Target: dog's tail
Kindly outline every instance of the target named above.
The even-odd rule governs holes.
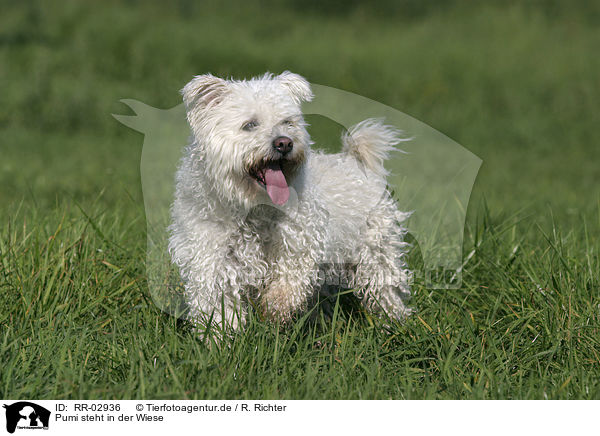
[[[342,136],[342,151],[352,156],[371,170],[384,178],[388,173],[383,164],[388,157],[391,151],[398,150],[395,146],[399,143],[408,139],[402,138],[403,132],[391,126],[383,124],[382,120],[370,118],[363,121],[353,126],[346,132]]]

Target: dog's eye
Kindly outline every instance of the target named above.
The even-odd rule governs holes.
[[[246,131],[250,131],[254,129],[258,126],[258,121],[254,120],[253,120],[246,122],[242,127],[242,129]]]
[[[283,121],[282,124],[289,126],[290,126],[294,125],[294,121],[290,119],[287,119]]]

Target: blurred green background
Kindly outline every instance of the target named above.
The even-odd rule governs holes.
[[[482,2],[454,1],[320,2],[316,1],[196,2],[182,0],[174,2],[108,1],[96,4],[77,1],[0,2],[0,133],[0,201],[4,209],[21,202],[41,209],[74,199],[82,204],[99,199],[109,207],[125,196],[140,202],[139,162],[143,137],[115,121],[110,113],[131,113],[118,100],[129,97],[163,109],[180,104],[179,90],[193,75],[206,72],[239,78],[288,69],[305,76],[309,81],[350,91],[394,107],[443,132],[483,159],[473,199],[485,197],[492,210],[510,212],[524,209],[543,218],[551,206],[555,217],[567,223],[574,216],[597,210],[600,191],[600,104],[599,57],[595,55],[600,44],[600,6],[599,2],[513,1]]]

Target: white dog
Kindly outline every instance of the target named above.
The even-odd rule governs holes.
[[[300,103],[313,98],[309,83],[297,74],[285,72],[278,76],[269,75],[245,81],[226,80],[209,75],[196,76],[182,91],[192,135],[177,172],[169,244],[172,260],[179,268],[191,317],[201,326],[211,321],[235,328],[242,327],[250,304],[254,304],[270,318],[285,321],[306,307],[317,292],[327,290],[343,276],[343,286],[352,289],[370,311],[400,320],[411,312],[403,302],[409,295],[410,274],[404,258],[407,244],[403,240],[405,230],[401,224],[408,214],[400,213],[386,188],[384,160],[400,139],[398,131],[375,120],[366,120],[353,127],[342,137],[343,153],[330,155],[310,150],[311,141],[300,108]]]

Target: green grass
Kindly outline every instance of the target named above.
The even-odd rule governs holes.
[[[0,398],[413,398],[600,398],[600,146],[600,85],[597,79],[600,11],[589,2],[562,5],[547,1],[529,5],[510,2],[475,6],[458,1],[424,6],[410,0],[377,12],[356,4],[348,11],[319,9],[312,3],[290,2],[291,7],[239,5],[222,11],[215,3],[200,8],[182,0],[172,9],[155,2],[142,8],[131,2],[109,2],[102,8],[68,0],[54,5],[33,2],[18,6],[3,2],[0,18],[0,81],[4,84],[0,112],[0,218]],[[417,278],[413,303],[420,311],[404,324],[383,328],[385,321],[371,318],[348,296],[341,296],[330,319],[319,310],[316,322],[303,319],[290,326],[276,326],[253,315],[246,330],[221,347],[206,347],[187,324],[162,313],[150,300],[145,273],[146,228],[139,173],[142,136],[118,124],[109,114],[128,112],[117,100],[131,97],[164,109],[180,103],[177,91],[194,74],[206,71],[239,77],[285,69],[301,73],[311,81],[361,94],[404,111],[448,135],[484,159],[466,222],[463,285],[456,290],[430,290]],[[410,265],[419,270],[419,251],[413,250]],[[287,23],[285,33],[272,26],[278,21]]]
[[[220,348],[204,346],[186,323],[161,313],[153,304],[144,285],[143,250],[140,243],[142,220],[124,220],[113,212],[87,212],[90,218],[66,218],[66,214],[31,218],[35,225],[11,221],[2,234],[3,289],[0,346],[3,369],[0,376],[1,396],[17,398],[521,398],[599,398],[598,365],[600,338],[598,283],[600,261],[586,231],[544,234],[542,230],[509,220],[498,223],[484,214],[485,218],[473,229],[466,249],[475,253],[466,264],[461,290],[430,291],[417,284],[415,302],[420,312],[403,325],[395,325],[387,333],[379,320],[371,318],[347,297],[340,298],[332,317],[309,322],[304,319],[284,328],[253,317],[245,331]],[[524,233],[543,237],[545,244],[528,242]]]

